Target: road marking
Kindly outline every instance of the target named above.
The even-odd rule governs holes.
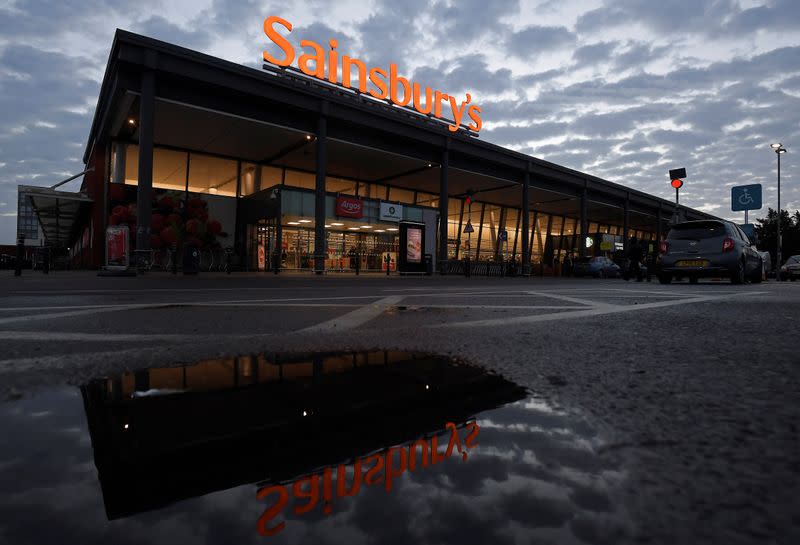
[[[541,314],[529,316],[512,317],[443,324],[428,325],[427,328],[440,328],[493,327],[498,326],[521,325],[548,321],[572,319],[619,313],[638,311],[687,304],[723,301],[733,296],[724,296],[706,296],[677,300],[656,302],[639,305],[601,305],[590,308],[570,312]],[[746,292],[734,295],[735,296],[758,295],[767,292]]]
[[[8,340],[60,341],[64,342],[73,341],[89,342],[128,341],[196,341],[199,335],[173,334],[125,334],[91,333],[55,332],[47,331],[15,331],[0,331],[0,340]],[[233,335],[225,337],[232,338],[251,338],[251,335]]]
[[[607,303],[591,301],[586,299],[581,299],[553,293],[549,293],[538,291],[527,291],[527,294],[537,296],[551,298],[567,302],[593,307],[609,306],[609,304]]]
[[[340,332],[355,328],[377,317],[390,307],[396,305],[401,302],[404,296],[397,295],[387,297],[336,318],[297,331],[296,333],[323,333],[335,331]]]

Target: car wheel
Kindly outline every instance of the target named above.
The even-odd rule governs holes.
[[[659,273],[658,278],[659,283],[664,284],[670,284],[672,280],[672,275],[666,274],[660,274]]]
[[[745,280],[745,276],[744,265],[743,261],[739,261],[736,267],[731,273],[730,280],[732,284],[743,284]]]
[[[762,260],[760,260],[757,268],[753,272],[750,278],[751,283],[761,283],[763,275],[763,264]]]
[[[699,279],[698,278],[697,276],[690,276],[689,279],[690,284],[697,284]]]

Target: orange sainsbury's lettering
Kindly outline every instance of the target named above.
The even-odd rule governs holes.
[[[265,61],[281,66],[290,66],[295,57],[295,52],[291,43],[275,31],[274,24],[278,23],[291,32],[293,27],[291,23],[278,17],[272,16],[264,20],[264,30],[267,36],[277,45],[283,50],[286,56],[282,61],[274,58],[266,51],[263,52],[263,57]]]
[[[481,108],[472,102],[472,96],[467,92],[464,99],[424,87],[425,105],[422,105],[422,86],[398,74],[397,64],[390,63],[388,73],[384,68],[376,67],[368,68],[363,61],[344,55],[340,57],[337,48],[339,44],[336,40],[330,39],[329,44],[330,48],[328,52],[319,43],[309,40],[299,42],[304,51],[297,60],[297,66],[304,74],[351,89],[352,80],[351,70],[354,65],[358,70],[358,91],[369,95],[379,100],[388,100],[398,106],[412,108],[423,115],[430,115],[448,122],[448,131],[457,132],[462,126],[477,133],[482,129]],[[284,57],[280,59],[274,57],[267,51],[262,52],[265,61],[281,67],[290,66],[297,55],[291,43],[275,29],[277,24],[291,33],[294,27],[290,22],[275,16],[266,17],[263,25],[266,36],[284,52]],[[449,105],[450,112],[449,119],[442,116],[442,103]],[[367,80],[375,87],[367,91]],[[339,64],[341,64],[341,82],[339,74]],[[313,68],[309,65],[313,62]]]

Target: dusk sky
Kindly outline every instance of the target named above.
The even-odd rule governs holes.
[[[791,211],[800,208],[800,182],[794,157],[800,154],[800,2],[796,0],[591,0],[345,1],[265,2],[250,0],[33,0],[0,0],[0,243],[13,243],[16,231],[17,184],[48,186],[83,170],[82,158],[115,28],[126,29],[259,69],[268,40],[262,30],[265,16],[280,15],[295,25],[291,40],[309,39],[325,44],[331,37],[339,40],[339,52],[385,68],[395,61],[402,76],[461,97],[467,90],[482,108],[482,139],[668,199],[675,199],[666,174],[670,168],[686,167],[688,175],[681,197],[681,204],[741,222],[744,214],[730,212],[730,186],[751,183],[764,183],[764,208],[750,217],[763,217],[768,206],[776,207],[776,156],[768,145],[779,140],[789,150],[782,158],[782,204]],[[79,179],[62,189],[79,190]]]

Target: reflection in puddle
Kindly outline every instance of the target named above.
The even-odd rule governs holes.
[[[12,521],[5,536],[13,542],[51,542],[54,535],[71,536],[74,543],[100,540],[163,543],[203,542],[372,543],[399,542],[444,543],[525,543],[535,540],[562,542],[614,542],[631,534],[630,522],[613,496],[625,473],[610,459],[596,454],[602,439],[582,420],[563,414],[502,377],[465,365],[426,355],[384,351],[353,354],[272,355],[215,360],[189,366],[158,368],[92,381],[81,387],[82,407],[74,390],[64,388],[0,406],[0,428],[19,439],[0,447],[0,518]],[[38,515],[19,516],[27,507]]]

